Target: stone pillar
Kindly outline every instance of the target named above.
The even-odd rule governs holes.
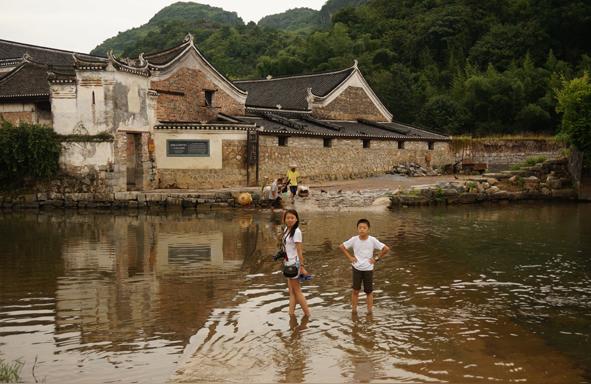
[[[568,161],[568,169],[571,175],[573,182],[573,186],[577,194],[579,200],[591,201],[591,171],[584,168],[584,154],[574,147],[571,147],[570,155]]]
[[[107,183],[112,192],[125,192],[127,189],[127,132],[116,132],[114,135],[114,145],[115,159],[112,173],[110,173]]]

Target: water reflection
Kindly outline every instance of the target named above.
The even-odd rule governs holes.
[[[242,212],[159,215],[95,214],[13,214],[0,216],[0,358],[23,358],[28,364],[22,371],[30,382],[32,363],[37,355],[36,376],[51,382],[194,382],[229,381],[252,382],[583,382],[591,378],[591,317],[591,258],[591,205],[524,205],[404,210],[370,215],[373,234],[394,249],[375,272],[375,314],[350,313],[350,267],[338,250],[338,244],[352,235],[359,215],[351,213],[302,214],[305,257],[315,278],[302,286],[312,310],[312,318],[287,316],[288,295],[284,279],[278,273],[279,265],[270,260],[276,249],[281,214],[265,212]]]

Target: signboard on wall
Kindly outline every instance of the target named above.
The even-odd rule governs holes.
[[[258,151],[258,137],[256,133],[257,132],[249,132],[247,138],[247,164],[250,165],[254,165],[257,163]]]
[[[210,146],[209,140],[167,140],[167,157],[208,157],[210,154]]]

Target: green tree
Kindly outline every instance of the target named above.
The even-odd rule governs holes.
[[[439,95],[430,98],[423,107],[419,116],[418,122],[423,126],[432,128],[448,134],[455,134],[462,133],[468,117],[468,112],[455,100],[449,96],[445,95]]]
[[[61,151],[61,145],[55,132],[50,128],[38,125],[22,124],[16,127],[4,120],[0,129],[0,184],[9,187],[18,187],[28,180],[48,179],[59,171],[59,158]]]
[[[581,77],[572,80],[563,82],[563,88],[557,91],[556,95],[558,102],[557,111],[562,114],[562,121],[560,135],[565,138],[568,142],[584,153],[588,160],[591,155],[591,83],[588,72]]]

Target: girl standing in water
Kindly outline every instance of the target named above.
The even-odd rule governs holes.
[[[299,217],[296,210],[290,209],[284,213],[283,220],[286,226],[282,239],[286,254],[286,258],[285,263],[291,265],[295,263],[298,269],[299,273],[294,277],[287,279],[289,292],[289,314],[294,316],[296,304],[299,304],[306,316],[310,316],[310,311],[306,300],[302,292],[299,278],[308,274],[304,266],[305,264],[303,254],[302,233],[299,227]]]

